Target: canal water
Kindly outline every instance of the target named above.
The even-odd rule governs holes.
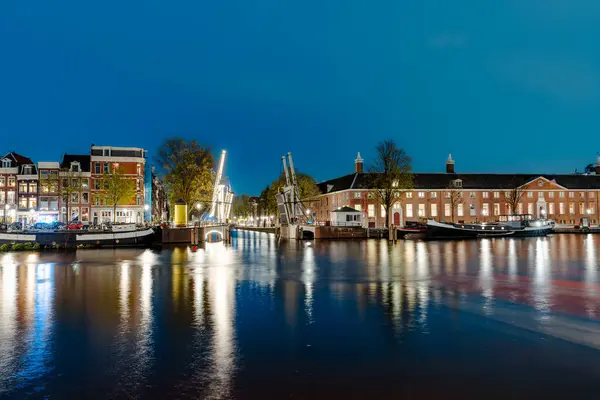
[[[0,254],[0,399],[45,398],[66,399],[171,398],[209,399],[234,398],[371,398],[462,398],[537,398],[561,396],[568,398],[598,398],[600,375],[600,317],[599,236],[559,235],[543,238],[439,242],[399,241],[396,245],[380,240],[307,242],[278,244],[274,237],[263,233],[239,232],[231,245],[213,243],[197,249],[179,248],[164,250],[81,250],[74,253],[26,253]]]

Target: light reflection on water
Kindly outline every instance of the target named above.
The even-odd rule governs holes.
[[[394,245],[385,241],[311,242],[278,244],[272,235],[241,233],[230,247],[217,242],[200,248],[175,248],[159,252],[150,250],[80,251],[76,253],[4,254],[0,263],[0,394],[19,396],[42,392],[60,397],[95,388],[116,397],[172,396],[186,392],[206,398],[231,398],[262,383],[254,368],[275,374],[282,382],[295,383],[294,375],[324,363],[345,372],[350,347],[359,354],[362,346],[385,342],[353,362],[370,357],[383,369],[382,374],[394,372],[387,357],[405,343],[429,343],[428,347],[447,339],[448,331],[463,329],[458,321],[448,325],[447,318],[459,311],[600,349],[600,329],[595,325],[600,298],[597,239],[593,236],[557,236],[545,238],[441,242],[402,241]],[[443,348],[453,348],[462,340],[457,337]],[[286,376],[287,367],[298,372]],[[573,332],[587,332],[581,337]]]

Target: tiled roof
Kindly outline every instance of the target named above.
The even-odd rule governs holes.
[[[90,172],[90,168],[91,164],[90,159],[90,155],[80,155],[64,154],[63,159],[60,165],[62,169],[69,169],[72,162],[80,162],[80,167],[82,172]]]
[[[347,206],[343,206],[345,207],[342,207],[333,211],[334,212],[360,212],[355,209]]]
[[[542,177],[568,189],[600,189],[600,175],[566,174],[458,174],[436,173],[414,173],[413,178],[414,189],[445,189],[451,180],[461,179],[463,189],[495,189],[502,190],[515,188]],[[319,183],[318,187],[323,194],[352,189],[371,189],[374,173],[356,173]]]
[[[7,154],[1,159],[6,159],[6,158],[10,159],[14,162],[13,167],[18,167],[18,173],[19,175],[23,174],[23,166],[28,165],[32,166],[31,175],[37,175],[37,167],[31,159],[14,152],[11,152]]]

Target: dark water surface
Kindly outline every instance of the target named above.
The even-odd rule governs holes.
[[[240,232],[232,245],[210,244],[193,252],[185,247],[166,250],[82,250],[75,253],[0,254],[0,398],[110,399],[115,398],[278,398],[441,398],[600,398],[600,287],[598,267],[600,236],[556,235],[548,238],[483,240],[459,242],[400,242],[394,245],[379,240],[277,244],[274,238],[265,234]]]

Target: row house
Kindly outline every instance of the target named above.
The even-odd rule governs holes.
[[[595,173],[585,174],[463,174],[454,172],[455,163],[450,156],[446,162],[446,173],[414,173],[413,189],[399,193],[399,199],[393,206],[389,216],[386,216],[384,207],[379,203],[373,190],[373,174],[363,172],[363,162],[359,155],[355,161],[355,172],[335,179],[320,183],[319,187],[322,194],[311,201],[311,207],[318,221],[330,221],[332,212],[342,207],[347,206],[363,212],[370,227],[384,227],[387,218],[394,225],[402,225],[407,221],[417,221],[421,219],[434,219],[440,221],[454,220],[460,222],[497,221],[501,215],[507,215],[516,212],[520,214],[530,214],[538,218],[548,218],[563,224],[578,224],[582,218],[588,218],[592,224],[597,224],[600,219],[600,159],[597,163]],[[521,199],[516,210],[510,210],[510,198],[517,192]]]
[[[145,203],[145,173],[146,151],[140,148],[105,146],[91,146],[91,171],[93,203],[91,207],[93,223],[98,223],[116,220],[117,223],[142,223],[144,219]],[[135,192],[131,198],[127,199],[116,207],[116,219],[113,215],[114,210],[112,205],[105,204],[102,183],[104,175],[111,174],[113,170],[118,168],[122,169],[126,178],[132,180]]]
[[[59,182],[60,162],[38,162],[37,166],[39,177],[39,185],[38,194],[39,198],[38,203],[38,221],[49,223],[59,220],[60,216],[60,199]]]
[[[37,168],[30,158],[11,152],[1,158],[0,179],[0,200],[1,216],[3,221],[8,223],[18,221],[24,223],[28,223],[34,220],[37,211],[38,203],[38,181]]]
[[[61,213],[60,221],[64,222],[79,221],[86,225],[90,223],[91,191],[91,166],[90,155],[83,155],[65,154],[60,164],[60,169],[59,173],[60,179],[60,194],[59,198]]]

